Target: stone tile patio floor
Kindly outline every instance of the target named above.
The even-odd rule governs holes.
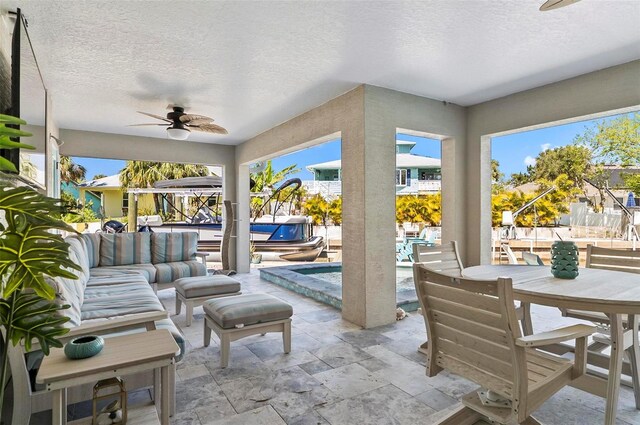
[[[189,344],[189,352],[177,368],[177,411],[172,423],[177,425],[326,424],[430,424],[458,402],[458,398],[475,388],[475,384],[445,372],[433,378],[425,377],[425,358],[416,349],[426,338],[422,316],[414,314],[394,324],[366,330],[341,319],[339,311],[264,281],[255,273],[236,276],[241,280],[244,293],[267,292],[292,304],[294,308],[291,354],[283,354],[280,334],[249,337],[232,343],[230,366],[226,370],[219,367],[219,346],[215,335],[209,348],[204,348],[202,340],[203,314],[201,308],[196,308],[193,326],[184,328],[184,315],[172,317],[184,332]],[[548,425],[591,424],[604,424],[604,399],[572,388],[565,388],[543,405],[535,416]],[[536,332],[571,323],[555,309],[536,307],[532,311]],[[640,411],[635,410],[632,390],[622,387],[617,421],[621,424],[640,424]],[[164,290],[160,295],[168,308],[173,309],[173,293]]]
[[[426,338],[423,318],[415,312],[399,322],[366,331],[340,318],[340,312],[260,279],[257,272],[236,276],[242,283],[243,293],[267,292],[290,303],[294,306],[291,354],[283,354],[281,334],[254,335],[232,343],[229,368],[219,368],[220,353],[217,337],[213,336],[210,347],[203,348],[203,311],[196,307],[193,325],[186,328],[184,314],[171,317],[183,331],[188,343],[188,351],[185,358],[177,365],[176,413],[172,420],[175,425],[289,425],[431,424],[456,404],[461,396],[474,389],[477,385],[444,371],[432,379],[425,376],[425,359],[416,349]],[[565,388],[544,404],[534,415],[547,425],[583,425],[604,423],[605,400],[573,388]],[[535,331],[542,331],[573,322],[562,317],[556,309],[535,306],[532,313]],[[640,411],[635,410],[632,391],[622,386],[618,411],[618,424],[640,424]],[[161,300],[173,314],[174,310],[174,296],[172,290],[160,291]]]

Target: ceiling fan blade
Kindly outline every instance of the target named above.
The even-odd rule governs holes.
[[[162,120],[169,123],[172,123],[172,121],[166,118],[159,115],[148,113],[140,111],[137,111],[138,113],[154,118]]]
[[[147,123],[145,124],[138,124],[126,125],[129,126],[162,126],[166,127],[168,125],[164,123],[160,124],[156,123]]]
[[[218,134],[228,134],[228,131],[222,127],[219,126],[215,124],[209,123],[210,124],[194,125],[189,125],[188,127],[193,130],[211,133]]]
[[[185,114],[181,116],[180,117],[179,119],[182,123],[198,125],[207,123],[215,121],[214,120],[214,119],[206,116],[194,114]],[[197,121],[200,123],[198,124],[197,124],[193,121]]]
[[[564,7],[580,1],[581,0],[548,0],[538,9],[541,11],[547,11],[556,9]]]

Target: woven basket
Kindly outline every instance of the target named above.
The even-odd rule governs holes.
[[[575,279],[579,273],[578,264],[579,266],[579,252],[575,243],[571,242],[557,241],[552,244],[551,253],[551,258],[552,262],[551,271],[554,277],[564,279]]]

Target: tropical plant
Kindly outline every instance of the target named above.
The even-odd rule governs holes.
[[[532,206],[517,216],[515,220],[515,225],[528,227],[535,226],[557,226],[561,215],[569,212],[569,205],[580,192],[572,180],[565,174],[561,174],[553,181],[542,179],[536,181],[537,191],[530,193],[525,193],[519,190],[502,190],[492,195],[492,223],[495,228],[502,225],[502,211],[516,211],[552,186],[556,189],[539,200]]]
[[[93,175],[92,181],[93,180],[95,180],[107,177],[107,175],[100,173]]]
[[[625,188],[631,190],[636,196],[640,196],[640,174],[623,173],[622,176]]]
[[[0,114],[0,148],[5,149],[35,149],[35,147],[27,144],[11,140],[11,138],[20,137],[29,137],[33,134],[11,127],[7,127],[7,125],[16,126],[27,124],[25,121],[15,117]],[[0,171],[6,171],[14,173],[18,173],[18,171],[13,163],[0,155]]]
[[[435,226],[440,225],[442,217],[441,208],[441,194],[439,193],[424,195],[402,195],[396,197],[396,221],[400,224],[407,222],[414,224],[423,223],[429,226]]]
[[[296,168],[296,164],[288,166],[276,173],[270,160],[266,162],[265,170],[255,173],[251,173],[250,177],[254,184],[250,191],[254,193],[261,193],[263,196],[253,196],[250,201],[251,211],[251,216],[255,218],[258,213],[263,213],[270,214],[271,205],[263,206],[266,201],[277,189],[276,185],[284,180],[291,174],[297,173],[300,170]],[[295,204],[295,208],[303,208],[303,201],[305,194],[300,187],[298,194],[294,194],[292,200]],[[283,200],[287,196],[291,194],[292,189],[286,187],[277,196],[278,200]]]
[[[340,226],[342,222],[342,195],[338,196],[329,203],[329,207],[328,214],[331,221],[335,226]]]
[[[5,328],[0,373],[0,413],[1,417],[8,370],[8,355],[9,343],[15,346],[23,342],[27,351],[31,350],[34,338],[38,342],[40,350],[47,356],[51,347],[62,347],[58,338],[69,331],[63,326],[69,319],[58,314],[69,306],[59,305],[54,302],[55,292],[45,279],[59,277],[77,279],[72,270],[81,270],[69,257],[67,244],[60,235],[50,230],[74,231],[59,218],[62,212],[60,201],[45,196],[27,187],[14,187],[12,177],[2,174],[0,182],[0,209],[4,214],[4,220],[0,227],[0,280],[1,284],[0,313],[0,325]],[[22,143],[6,143],[5,137],[21,136],[26,137],[28,133],[5,127],[5,124],[25,125],[25,121],[0,114],[0,144],[9,149],[24,147]],[[0,160],[0,171],[15,171],[15,167]]]
[[[68,212],[62,216],[63,220],[67,223],[86,223],[98,221],[98,218],[92,208],[92,202],[90,201],[86,206],[77,210],[72,210]]]
[[[329,204],[324,198],[321,194],[317,194],[309,198],[305,201],[303,207],[304,214],[310,216],[314,225],[320,225],[327,226],[329,218]]]
[[[260,192],[271,191],[275,189],[276,184],[282,181],[290,175],[299,172],[300,170],[296,168],[296,164],[288,166],[277,172],[275,172],[272,165],[272,161],[268,160],[264,170],[260,172],[251,174],[251,178],[255,183],[251,191],[254,192]]]
[[[62,155],[59,162],[60,177],[61,181],[68,183],[73,182],[80,182],[85,180],[86,174],[86,168],[83,166],[74,162],[72,158],[68,156]]]

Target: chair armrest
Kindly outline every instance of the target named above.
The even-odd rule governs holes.
[[[76,327],[70,328],[70,331],[61,338],[67,340],[78,336],[87,335],[105,334],[122,331],[131,328],[140,327],[149,325],[154,327],[154,321],[166,319],[168,316],[168,311],[151,311],[153,312],[138,313],[106,320],[86,323]]]
[[[207,252],[197,251],[195,254],[203,263],[206,266],[207,265],[206,260],[209,254],[209,252]]]
[[[538,347],[557,343],[573,339],[587,337],[596,331],[596,327],[594,326],[582,324],[577,324],[550,331],[536,334],[519,338],[516,339],[515,344],[522,347]]]

